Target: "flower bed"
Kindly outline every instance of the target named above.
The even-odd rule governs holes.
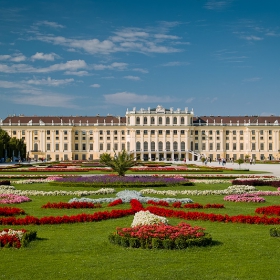
[[[18,203],[27,202],[31,201],[31,199],[25,196],[18,195],[12,194],[0,194],[0,203],[3,204],[11,204]]]
[[[184,205],[183,206],[181,202],[175,202],[171,205],[165,201],[163,200],[156,201],[150,200],[146,203],[156,206],[172,207],[177,208],[188,208],[192,209],[205,208],[224,208],[224,205],[222,204],[208,204],[204,205],[197,203],[189,203]]]
[[[18,249],[21,247],[25,247],[30,242],[36,239],[37,235],[36,231],[32,231],[28,232],[28,231],[24,229],[21,230],[5,229],[1,231],[0,232],[0,247],[6,247],[4,248],[13,247]]]
[[[99,176],[89,176],[83,177],[85,176],[62,178],[58,178],[49,184],[54,185],[59,185],[75,187],[83,187],[88,186],[93,187],[97,187],[109,185],[112,187],[118,187],[122,186],[135,188],[136,187],[160,187],[176,185],[180,184],[185,186],[188,185],[193,185],[193,183],[181,177],[165,177],[143,176],[124,176],[122,177],[118,176],[114,176],[103,175]]]
[[[13,216],[18,215],[25,214],[25,211],[19,208],[11,207],[0,207],[0,216]]]
[[[237,179],[232,181],[232,184],[237,185],[245,185],[243,184],[254,186],[272,186],[277,188],[280,187],[280,181],[278,177],[278,180],[274,178],[260,178],[258,179]]]
[[[41,208],[48,208],[65,209],[72,209],[91,208],[100,208],[103,207],[99,204],[96,205],[92,203],[86,202],[80,202],[64,203],[66,202],[52,203],[48,202],[48,203],[42,206]]]
[[[261,207],[256,209],[255,212],[255,213],[269,215],[275,215],[280,216],[280,206],[278,205],[271,205],[273,206]]]
[[[256,202],[258,203],[265,202],[265,199],[256,194],[252,194],[244,193],[245,194],[233,195],[225,196],[224,199],[225,201],[240,202]]]

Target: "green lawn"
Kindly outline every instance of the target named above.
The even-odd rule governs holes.
[[[26,248],[16,249],[0,249],[1,258],[0,267],[0,279],[37,279],[144,279],[198,279],[231,279],[258,279],[280,279],[280,269],[279,265],[280,253],[280,239],[270,237],[268,230],[274,226],[224,223],[201,221],[185,221],[190,224],[204,227],[213,237],[214,245],[209,247],[194,247],[183,250],[151,250],[124,248],[108,243],[108,234],[114,231],[116,227],[130,227],[134,216],[129,216],[124,218],[88,223],[33,226],[0,226],[0,230],[7,227],[18,228],[23,228],[37,231],[38,240],[31,242]],[[32,202],[10,205],[24,209],[28,214],[38,217],[64,215],[72,215],[80,213],[92,213],[98,211],[130,208],[129,204],[119,205],[113,208],[104,207],[93,209],[40,209],[42,205],[48,202],[68,201],[72,197],[68,196],[32,196]],[[214,209],[190,210],[232,215],[245,214],[254,215],[255,208],[259,207],[279,204],[279,197],[274,196],[266,197],[267,202],[261,204],[253,203],[245,203],[223,202],[223,196],[188,196],[200,204],[213,203],[221,203],[225,204],[225,209]],[[28,185],[15,185],[17,189],[53,190],[58,188],[47,184],[32,184]],[[225,189],[229,184],[208,185],[204,184],[188,187],[179,187],[175,189]],[[180,219],[169,219],[171,224],[180,223]],[[262,187],[261,190],[276,190],[270,187]],[[74,188],[60,187],[64,190],[77,190]],[[160,190],[169,188],[156,188]],[[116,195],[105,195],[111,197]]]

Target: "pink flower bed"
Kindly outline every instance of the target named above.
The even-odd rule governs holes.
[[[23,196],[12,194],[0,194],[0,203],[3,204],[11,204],[18,203],[27,202],[31,201],[31,199],[25,196]]]
[[[261,197],[257,194],[251,194],[245,193],[243,194],[229,195],[224,197],[225,202],[226,201],[239,202],[256,202],[258,203],[265,202],[265,199]]]

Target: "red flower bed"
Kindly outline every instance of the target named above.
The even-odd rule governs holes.
[[[69,209],[76,208],[74,209],[87,208],[100,208],[102,207],[101,204],[94,205],[93,203],[87,202],[78,202],[64,203],[66,202],[52,203],[48,202],[48,203],[42,206],[41,208],[50,208],[65,209]]]
[[[260,207],[255,210],[256,213],[260,214],[271,215],[275,215],[280,216],[280,206],[278,205],[272,205],[274,206]]]
[[[203,220],[216,222],[231,222],[236,223],[259,224],[267,224],[265,225],[274,224],[280,224],[280,218],[269,218],[265,216],[261,217],[258,216],[242,215],[233,216],[217,214],[210,213],[196,212],[187,212],[175,210],[167,209],[165,209],[153,206],[150,206],[145,209],[156,215],[167,217],[174,217],[189,220]]]
[[[122,199],[117,199],[112,202],[107,205],[110,207],[115,206],[123,203]]]
[[[174,202],[171,206],[175,208],[188,208],[192,209],[205,208],[224,208],[224,205],[222,204],[207,204],[203,206],[202,204],[196,203],[189,203],[182,206],[182,203],[180,202]],[[158,201],[149,200],[148,202],[147,200],[147,204],[150,204],[156,206],[170,207],[169,203],[165,201],[162,200]]]
[[[9,207],[0,207],[0,216],[13,216],[18,215],[25,214],[25,211],[19,208]]]

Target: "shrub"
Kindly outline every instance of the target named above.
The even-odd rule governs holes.
[[[270,231],[270,236],[273,237],[280,237],[280,228],[278,227],[274,227],[276,228],[271,228]]]

